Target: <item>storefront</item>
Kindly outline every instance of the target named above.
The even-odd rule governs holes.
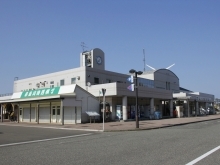
[[[86,112],[88,111],[99,112],[99,103],[97,99],[89,93],[83,89],[76,85],[65,86],[52,88],[46,88],[33,91],[26,91],[18,93],[13,94],[10,100],[0,101],[1,107],[1,116],[3,116],[6,109],[6,105],[12,105],[13,109],[12,110],[14,117],[18,122],[43,123],[49,123],[72,124],[86,122],[90,121]],[[90,107],[87,105],[90,104]]]

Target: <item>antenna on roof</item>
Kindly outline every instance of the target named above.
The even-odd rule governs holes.
[[[144,60],[144,72],[145,70],[145,50],[143,48],[143,53],[144,57],[143,62]]]
[[[171,67],[175,65],[175,63],[173,64],[166,68],[166,69],[170,69]]]
[[[88,48],[84,42],[81,42],[81,46],[84,53],[86,47],[87,48]]]

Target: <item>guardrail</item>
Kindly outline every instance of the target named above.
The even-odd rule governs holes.
[[[0,94],[0,97],[9,96],[13,95],[11,94],[13,93],[7,93],[5,94]]]

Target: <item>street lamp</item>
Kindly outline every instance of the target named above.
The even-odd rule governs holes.
[[[106,106],[105,105],[105,97],[106,89],[104,88],[102,88],[103,98],[103,133],[104,131],[104,124],[105,114],[105,110]]]
[[[139,128],[139,124],[138,113],[138,86],[137,79],[137,75],[140,75],[144,72],[140,71],[137,71],[133,69],[132,68],[129,72],[129,73],[134,74],[135,74],[134,80],[135,78],[135,84],[136,98],[136,109],[135,113],[136,121],[136,128]]]

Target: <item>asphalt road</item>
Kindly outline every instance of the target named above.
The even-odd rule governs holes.
[[[122,165],[128,165],[132,164],[139,165],[177,165],[186,164],[196,159],[220,145],[220,119],[211,121],[172,127],[160,129],[140,131],[120,132],[107,132],[101,133],[77,131],[36,128],[32,128],[5,126],[0,126],[0,164],[39,165],[41,164],[46,165],[54,164],[52,165],[71,165],[80,164],[84,165],[88,164],[103,165],[117,164]],[[220,152],[220,148],[214,152],[200,160],[200,161],[195,164],[202,165],[220,165],[220,160],[219,156]],[[35,141],[38,140],[42,140],[44,139],[48,139],[44,141]],[[56,139],[61,137],[66,137],[68,138]],[[8,146],[4,144],[13,144]]]

